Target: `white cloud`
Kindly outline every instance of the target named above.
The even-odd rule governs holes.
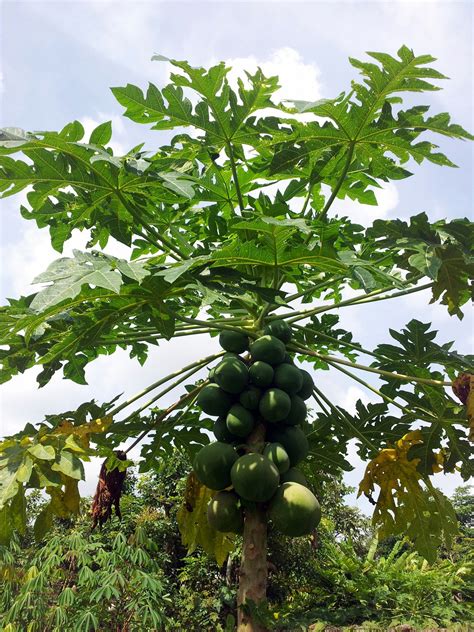
[[[399,200],[399,196],[397,188],[391,181],[383,184],[382,188],[374,190],[377,199],[378,205],[376,206],[367,205],[352,201],[347,198],[343,200],[338,200],[334,202],[331,210],[332,214],[336,213],[340,216],[345,215],[349,217],[352,222],[361,224],[365,226],[371,225],[375,219],[382,219],[399,216],[398,210],[395,214],[394,212],[397,208]]]
[[[244,75],[244,70],[255,72],[259,66],[266,76],[278,76],[281,87],[275,94],[275,100],[295,99],[313,101],[321,98],[320,70],[315,64],[305,63],[300,53],[291,47],[283,47],[274,51],[268,59],[259,60],[254,56],[232,58],[225,61],[233,69],[229,75],[231,80]]]
[[[82,142],[87,142],[92,131],[100,124],[107,121],[112,121],[112,140],[106,145],[111,147],[115,156],[121,156],[125,155],[128,149],[126,143],[127,132],[123,121],[123,117],[115,114],[98,112],[96,117],[85,116],[79,119],[85,130],[84,141]]]

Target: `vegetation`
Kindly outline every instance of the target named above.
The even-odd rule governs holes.
[[[45,630],[72,632],[91,629],[147,632],[151,630],[234,630],[238,555],[242,540],[238,538],[236,551],[224,566],[219,567],[214,560],[199,549],[187,557],[175,521],[190,465],[189,459],[176,452],[158,463],[158,473],[129,478],[122,501],[123,521],[114,519],[101,530],[91,532],[87,510],[81,517],[71,520],[56,519],[50,536],[41,543],[35,543],[32,527],[1,549],[0,610],[0,629],[10,632]],[[350,490],[333,477],[323,482],[313,477],[313,486],[326,501],[317,537],[309,539],[282,538],[281,534],[271,530],[269,538],[269,609],[261,613],[268,628],[276,631],[299,630],[317,622],[335,626],[365,625],[382,630],[400,623],[419,628],[446,626],[453,630],[466,630],[471,617],[473,557],[466,549],[469,542],[468,529],[462,528],[457,545],[466,551],[453,561],[443,553],[436,563],[428,565],[404,539],[378,546],[368,520],[356,510],[345,505],[342,498]],[[460,488],[452,498],[456,509],[472,521],[473,496],[468,488]],[[34,494],[28,501],[29,516],[37,515],[47,500]]]
[[[417,576],[436,595],[435,583],[420,558],[433,565],[440,548],[450,548],[459,533],[453,504],[431,483],[433,473],[459,471],[466,481],[472,470],[470,444],[474,419],[474,358],[454,351],[451,343],[438,342],[430,325],[413,317],[401,331],[388,330],[393,342],[363,348],[332,312],[418,293],[459,318],[472,293],[474,226],[467,218],[431,222],[425,212],[403,220],[379,220],[366,228],[332,212],[335,200],[377,204],[375,191],[387,182],[412,176],[409,168],[426,161],[442,166],[455,166],[433,143],[434,135],[462,140],[474,138],[445,113],[429,115],[429,105],[403,105],[405,94],[432,92],[445,77],[430,65],[436,60],[402,46],[396,56],[369,52],[371,61],[349,60],[363,77],[334,99],[274,103],[278,81],[257,71],[232,84],[224,63],[207,69],[155,55],[173,66],[170,84],[160,89],[151,84],[145,94],[133,84],[111,89],[128,117],[161,133],[159,148],[147,152],[141,144],[122,156],[112,155],[110,122],[99,125],[87,139],[77,120],[58,132],[31,132],[9,127],[0,136],[0,192],[3,198],[29,188],[22,216],[50,232],[52,247],[59,252],[75,230],[89,231],[88,249],[56,260],[33,281],[43,286],[32,294],[11,300],[0,310],[2,381],[39,365],[38,386],[43,386],[57,373],[80,384],[86,383],[87,364],[124,348],[143,365],[151,347],[180,336],[218,336],[223,350],[158,379],[136,395],[114,402],[86,402],[76,410],[50,415],[0,443],[0,543],[4,544],[7,620],[30,616],[29,606],[42,609],[28,625],[65,626],[76,601],[73,586],[81,586],[81,630],[106,628],[112,620],[126,629],[142,625],[192,629],[199,617],[188,607],[205,589],[213,600],[224,593],[220,566],[241,552],[235,616],[233,582],[224,584],[229,609],[200,624],[202,629],[237,625],[239,632],[265,631],[278,616],[289,627],[295,603],[318,620],[381,618],[378,608],[396,612],[397,590],[376,591],[395,568],[411,572],[398,593],[409,587],[413,622],[428,615],[411,581]],[[94,502],[94,525],[103,523],[118,506],[129,452],[140,444],[140,472],[152,472],[179,447],[194,461],[175,517],[189,555],[200,545],[219,564],[211,570],[207,558],[195,554],[178,571],[167,565],[164,547],[154,556],[153,544],[169,536],[141,529],[140,514],[128,516],[128,535],[116,533],[112,548],[97,534],[84,540],[87,527],[79,520],[67,538],[57,537],[58,521],[75,520],[81,506],[77,482],[84,478],[83,462],[96,455],[106,460]],[[389,551],[384,562],[356,553],[351,542],[332,540],[323,489],[310,489],[312,476],[337,476],[351,468],[347,454],[354,441],[367,468],[359,489],[374,505],[373,525],[379,538],[407,538],[415,549]],[[321,369],[341,373],[378,396],[377,404],[357,403],[355,414],[343,409],[322,390],[316,373]],[[45,542],[15,589],[11,555],[21,555],[17,538],[29,537],[28,493],[43,489],[49,500],[36,512],[33,531],[36,542]],[[273,596],[266,555],[279,547],[293,555],[285,603]],[[237,532],[239,511],[244,515],[242,547],[237,534],[216,530],[226,514],[220,495],[231,483],[240,500],[225,496]],[[178,614],[166,606],[168,587],[181,591],[186,573],[194,580]],[[264,452],[267,443],[279,443],[293,470],[283,473]],[[446,560],[446,575],[461,593],[463,575],[457,561]],[[131,248],[128,260],[112,256],[103,250],[112,239]],[[288,543],[272,529],[300,536],[293,510],[304,517],[304,539]],[[433,607],[435,621],[457,620],[461,606],[445,616],[441,596]],[[354,575],[371,579],[356,596],[350,585]],[[159,398],[181,387],[172,406],[160,407]],[[300,586],[291,569],[307,568],[308,586]],[[378,386],[359,377],[361,370],[382,380]],[[311,363],[316,372],[300,371],[295,362]],[[88,546],[97,546],[100,562],[93,561]],[[322,505],[321,527],[309,534],[319,520],[318,496]],[[78,542],[84,542],[84,558],[77,555]],[[117,566],[120,556],[128,560],[122,571]],[[47,585],[59,596],[52,604]],[[209,443],[214,426],[218,442]],[[165,528],[175,531],[167,514]],[[317,540],[318,556],[309,555]],[[267,616],[274,603],[283,606]]]

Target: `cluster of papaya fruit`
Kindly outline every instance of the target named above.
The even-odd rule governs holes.
[[[320,521],[320,509],[318,501],[309,488],[305,476],[295,466],[306,458],[309,449],[307,439],[300,426],[306,419],[307,410],[305,402],[311,395],[314,384],[309,373],[296,367],[286,348],[291,339],[291,327],[283,320],[273,320],[265,327],[263,335],[250,343],[248,336],[238,331],[223,330],[219,338],[220,345],[226,352],[221,361],[209,374],[210,382],[200,392],[197,403],[205,414],[217,417],[213,429],[216,440],[201,449],[196,456],[193,465],[196,476],[207,487],[218,492],[210,501],[207,514],[210,525],[222,532],[241,532],[243,528],[243,510],[253,503],[265,504],[274,527],[287,536],[301,536],[310,533]],[[257,427],[264,430],[264,441],[247,441]],[[255,445],[261,446],[261,450],[256,452]],[[246,358],[239,355],[248,351]]]

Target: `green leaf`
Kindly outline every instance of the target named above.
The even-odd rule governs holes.
[[[17,494],[15,495],[10,504],[10,518],[14,529],[22,535],[26,532],[27,516],[26,510],[27,510],[25,494],[23,486],[20,486]]]
[[[17,471],[16,476],[18,482],[23,483],[27,483],[29,480],[31,475],[33,464],[33,460],[27,455],[25,455],[24,459]]]
[[[95,144],[104,146],[111,140],[112,134],[112,125],[111,121],[106,121],[106,122],[99,124],[91,133],[89,141],[90,144]]]
[[[5,506],[6,503],[17,494],[19,486],[17,479],[17,473],[16,466],[7,462],[0,470],[0,509]]]
[[[52,464],[51,468],[53,471],[57,471],[71,478],[79,480],[84,480],[84,470],[81,460],[67,450],[63,450],[57,455],[55,463]]]
[[[41,541],[52,527],[53,523],[53,516],[50,505],[48,503],[41,511],[38,515],[36,519],[33,527],[35,539],[37,542]]]
[[[33,455],[37,459],[50,461],[55,459],[55,455],[56,455],[54,447],[50,445],[43,445],[39,443],[28,448],[28,452]]]
[[[197,546],[201,546],[204,550],[215,558],[218,565],[222,565],[231,551],[235,548],[235,538],[233,534],[217,532],[209,525],[207,518],[207,506],[214,492],[201,485],[193,472],[188,477],[185,495],[185,501],[178,510],[177,517],[179,527],[184,545],[188,547],[188,554],[195,550]]]
[[[195,194],[193,186],[191,181],[185,179],[182,174],[174,172],[170,172],[166,173],[162,172],[159,175],[161,179],[165,181],[165,186],[175,192],[179,195],[186,198],[191,199],[193,198]]]
[[[11,510],[9,505],[4,505],[0,510],[0,545],[6,546],[9,542],[14,530],[13,523],[11,515]]]
[[[466,263],[466,257],[460,249],[453,245],[449,245],[444,248],[439,248],[435,250],[440,262],[436,279],[433,285],[433,302],[441,298],[441,303],[447,305],[450,314],[456,314],[459,318],[463,317],[460,307],[472,297],[472,289],[471,284],[474,277],[474,258]]]
[[[46,271],[35,278],[33,283],[44,283],[51,282],[51,284],[36,295],[31,304],[31,309],[41,312],[69,298],[74,298],[78,295],[85,284],[110,290],[119,294],[122,283],[121,275],[117,271],[112,269],[109,261],[98,254],[84,253],[74,249],[74,259],[68,258],[62,258],[53,262]]]

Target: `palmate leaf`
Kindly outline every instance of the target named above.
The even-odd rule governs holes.
[[[398,265],[412,273],[420,272],[433,280],[433,302],[440,300],[442,304],[447,305],[449,313],[462,318],[461,307],[473,297],[472,279],[474,278],[474,224],[467,219],[459,219],[448,222],[442,220],[431,224],[426,214],[422,213],[410,218],[409,224],[401,220],[376,220],[372,228],[368,229],[367,234],[377,239],[380,248],[386,251],[395,249],[395,259]]]
[[[36,277],[32,283],[52,283],[37,293],[30,305],[31,309],[37,312],[43,312],[49,308],[68,299],[74,299],[80,292],[84,284],[109,290],[118,294],[123,281],[122,275],[141,282],[149,273],[140,262],[130,262],[97,252],[84,252],[73,250],[74,258],[62,258],[51,263],[47,270]]]
[[[29,489],[42,489],[49,494],[50,500],[37,517],[34,527],[36,540],[41,540],[52,525],[54,516],[65,518],[79,512],[79,500],[78,481],[85,479],[83,461],[87,461],[97,452],[90,447],[91,438],[103,434],[111,424],[112,418],[108,415],[89,421],[90,413],[102,413],[110,407],[110,403],[100,407],[93,402],[87,402],[72,413],[49,417],[38,429],[29,424],[24,431],[7,438],[0,443],[0,516],[4,521],[4,525],[0,526],[0,541],[6,542],[15,530],[23,532],[26,525],[26,512],[25,491]]]
[[[269,96],[279,87],[276,78],[265,78],[260,69],[253,75],[247,73],[248,87],[239,79],[237,95],[229,86],[227,76],[229,69],[222,63],[207,70],[203,68],[193,67],[185,61],[172,60],[156,54],[153,59],[160,61],[168,61],[179,70],[179,74],[171,74],[172,83],[160,90],[150,83],[146,95],[137,87],[130,84],[123,88],[115,87],[112,91],[117,100],[126,108],[125,115],[137,123],[154,124],[152,129],[172,129],[178,127],[191,126],[206,133],[206,143],[221,147],[229,141],[245,142],[253,132],[244,129],[244,125],[251,114],[266,107],[273,106]],[[183,88],[190,89],[202,97],[195,105],[185,94]]]
[[[428,107],[418,106],[393,114],[392,102],[401,102],[400,93],[439,90],[431,81],[445,78],[442,74],[427,65],[436,60],[428,55],[416,56],[404,45],[398,52],[398,58],[382,53],[369,53],[378,63],[350,60],[353,66],[360,70],[364,78],[364,83],[352,82],[352,92],[347,95],[343,93],[336,100],[324,100],[314,103],[295,101],[293,112],[314,114],[325,119],[324,124],[317,121],[304,124],[292,123],[293,131],[280,145],[270,161],[270,171],[272,175],[285,173],[296,167],[300,168],[317,160],[330,149],[330,153],[325,174],[320,180],[335,189],[339,198],[347,196],[365,203],[375,203],[374,193],[366,187],[377,186],[377,180],[401,179],[412,174],[400,165],[413,158],[418,164],[426,159],[438,165],[454,166],[452,162],[441,153],[436,151],[437,146],[429,141],[416,141],[423,132],[428,131],[459,139],[473,139],[471,135],[456,124],[451,124],[449,115],[444,113],[429,117],[425,117]],[[347,171],[342,182],[338,178],[343,168]]]
[[[452,379],[457,372],[470,370],[474,367],[474,356],[469,355],[463,356],[452,349],[452,341],[441,345],[434,342],[438,332],[430,330],[431,324],[412,319],[401,331],[389,330],[391,337],[399,343],[399,345],[385,344],[378,345],[375,350],[381,356],[373,362],[373,366],[389,371],[422,377],[432,375],[434,370],[434,365],[441,365]],[[381,379],[391,379],[382,375]]]
[[[397,441],[393,448],[385,448],[370,462],[359,487],[359,495],[363,493],[373,502],[372,495],[376,486],[380,489],[375,506],[373,521],[374,526],[378,527],[380,537],[385,538],[392,535],[406,534],[414,544],[418,552],[430,562],[435,561],[439,546],[444,543],[449,549],[453,538],[458,532],[457,519],[453,508],[446,497],[438,490],[433,487],[428,479],[423,479],[417,469],[418,459],[409,459],[408,455],[411,448],[421,443],[421,432],[417,430],[405,435]]]
[[[222,533],[214,530],[209,524],[207,518],[207,506],[214,493],[199,482],[193,472],[188,477],[185,494],[184,503],[178,508],[177,519],[183,543],[188,549],[188,554],[192,553],[198,546],[202,546],[204,550],[215,558],[218,565],[222,565],[231,551],[235,549],[235,535],[230,533]]]
[[[110,236],[130,246],[134,232],[140,232],[141,222],[145,220],[143,212],[137,216],[133,209],[135,197],[146,193],[151,201],[172,203],[184,196],[187,200],[192,194],[192,186],[170,170],[170,161],[165,160],[163,168],[155,161],[152,168],[143,173],[129,168],[129,156],[119,159],[99,145],[77,143],[84,133],[71,134],[66,127],[60,133],[46,132],[31,135],[25,134],[26,139],[11,146],[9,141],[0,141],[0,192],[3,197],[15,194],[29,186],[34,189],[26,195],[32,210],[22,206],[22,213],[25,218],[35,220],[39,227],[49,226],[53,247],[61,252],[65,241],[70,238],[74,229],[92,231],[92,243],[100,242],[101,247],[105,246]],[[31,163],[13,159],[8,154],[22,151]],[[160,177],[160,171],[164,172],[164,177]]]

